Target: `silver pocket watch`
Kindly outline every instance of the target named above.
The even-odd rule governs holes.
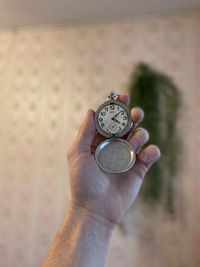
[[[99,107],[95,113],[94,119],[96,128],[99,133],[103,136],[108,138],[101,142],[98,146],[95,152],[95,158],[97,163],[101,170],[111,173],[123,173],[129,170],[134,164],[136,159],[136,155],[134,150],[129,142],[121,138],[130,131],[133,125],[131,114],[130,110],[128,106],[117,99],[117,94],[111,93],[106,101]]]

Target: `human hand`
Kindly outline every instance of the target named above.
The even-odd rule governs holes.
[[[70,174],[71,204],[72,209],[77,209],[96,220],[105,220],[114,227],[116,225],[121,221],[125,212],[134,202],[138,194],[145,175],[152,164],[160,158],[160,151],[158,147],[154,145],[149,145],[145,148],[142,148],[144,144],[148,141],[149,137],[148,131],[142,128],[136,128],[143,118],[144,114],[140,108],[133,108],[131,111],[132,119],[134,123],[135,127],[129,135],[127,139],[133,147],[137,154],[137,158],[133,167],[128,171],[122,174],[114,174],[103,172],[98,166],[94,157],[94,151],[98,145],[104,138],[97,133],[94,122],[94,111],[89,110],[68,153],[69,174]],[[126,95],[119,96],[119,100],[129,105],[129,97]]]

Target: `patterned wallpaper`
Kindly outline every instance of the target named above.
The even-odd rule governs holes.
[[[200,128],[200,89],[200,15],[190,15],[138,18],[128,21],[79,26],[30,29],[22,29],[0,33],[0,203],[0,267],[32,267],[39,266],[49,247],[61,222],[69,200],[68,175],[66,160],[66,152],[74,137],[84,115],[88,108],[97,108],[111,90],[121,93],[126,91],[130,73],[137,62],[144,61],[173,77],[182,92],[183,106],[179,123],[184,143],[184,152],[182,156],[182,167],[178,175],[176,189],[178,198],[176,202],[177,216],[172,219],[159,208],[153,211],[139,204],[127,213],[123,223],[125,232],[118,229],[114,232],[107,261],[107,266],[146,267],[195,267],[200,266],[200,229],[199,225],[200,215],[200,169],[199,158],[200,136],[198,132]]]

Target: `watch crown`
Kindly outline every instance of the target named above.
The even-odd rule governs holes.
[[[111,92],[109,96],[108,95],[108,99],[113,100],[115,100],[116,99],[118,95],[114,92]]]

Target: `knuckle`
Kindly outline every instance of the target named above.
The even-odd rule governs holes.
[[[74,145],[72,145],[68,151],[67,154],[67,159],[69,162],[72,158],[74,154]]]
[[[142,179],[143,179],[147,172],[148,168],[145,164],[141,163],[135,170],[136,175]]]
[[[71,156],[72,156],[70,149],[67,153],[67,160],[70,161],[71,160]]]

